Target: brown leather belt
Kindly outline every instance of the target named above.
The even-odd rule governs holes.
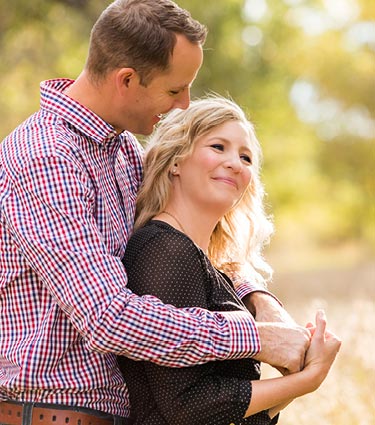
[[[66,407],[61,409],[48,407],[42,407],[28,403],[0,402],[0,425],[22,425],[22,421],[24,412],[24,406],[26,405],[30,406],[32,414],[28,425],[114,425],[114,418],[109,419],[94,415],[96,414],[87,413],[78,409],[74,410],[70,410]]]

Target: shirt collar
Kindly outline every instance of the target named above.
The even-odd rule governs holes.
[[[42,109],[59,116],[75,127],[81,132],[100,144],[102,144],[116,136],[116,132],[113,126],[109,124],[93,112],[78,102],[63,93],[75,80],[62,79],[56,79],[43,81],[40,85],[41,99],[40,105]]]

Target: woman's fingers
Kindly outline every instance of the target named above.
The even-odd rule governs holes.
[[[326,323],[327,325],[325,312],[322,310],[318,310],[316,314],[316,328],[314,333],[314,337],[324,339],[325,334],[326,330]]]

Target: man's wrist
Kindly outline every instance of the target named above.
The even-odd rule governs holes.
[[[231,337],[231,349],[233,353],[229,358],[233,359],[242,358],[245,352],[246,357],[252,357],[260,352],[261,348],[260,340],[257,325],[253,317],[249,313],[242,311],[221,311],[219,314],[225,318],[228,325]]]
[[[282,305],[271,293],[263,291],[255,291],[246,295],[243,300],[244,303],[253,316],[256,317],[257,311],[261,311],[265,307],[269,308],[272,304],[275,308],[279,309]]]

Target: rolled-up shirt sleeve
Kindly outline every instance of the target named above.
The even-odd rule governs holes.
[[[264,286],[258,283],[254,282],[250,279],[238,277],[236,283],[236,292],[238,296],[240,299],[244,299],[246,296],[251,294],[255,292],[261,292],[269,295],[275,299],[280,305],[282,305],[281,301],[271,292]]]

